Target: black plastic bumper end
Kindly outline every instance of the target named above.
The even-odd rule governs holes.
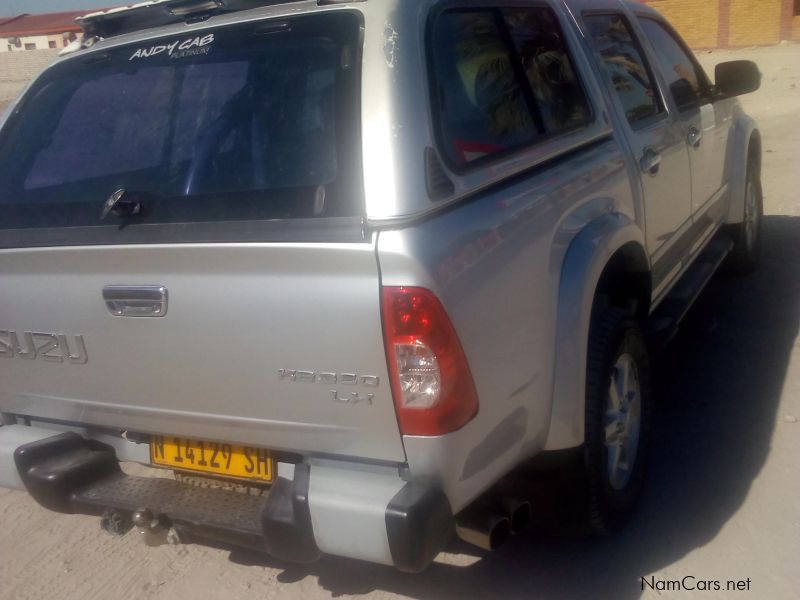
[[[321,555],[314,538],[308,502],[308,493],[310,477],[310,467],[305,464],[296,464],[293,481],[279,477],[271,489],[268,501],[262,514],[262,523],[267,551],[271,556],[288,562],[299,563],[310,563],[319,559]]]
[[[448,501],[443,492],[435,488],[408,482],[392,499],[386,509],[386,525],[390,549],[395,567],[402,571],[416,573],[423,571],[451,539],[455,531],[454,518]]]
[[[15,464],[25,487],[34,499],[44,507],[57,512],[68,513],[79,512],[74,505],[74,495],[76,491],[98,480],[121,473],[115,452],[110,446],[92,440],[88,440],[73,432],[67,432],[23,445],[16,449],[14,455]]]

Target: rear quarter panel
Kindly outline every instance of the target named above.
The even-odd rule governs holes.
[[[411,478],[440,484],[457,510],[518,463],[542,450],[547,439],[553,398],[559,292],[565,253],[577,233],[603,214],[616,211],[634,219],[630,187],[622,155],[611,137],[539,168],[526,177],[495,188],[428,220],[379,233],[378,249],[383,285],[418,285],[432,290],[440,297],[458,333],[474,377],[480,403],[478,416],[458,432],[439,437],[404,437]]]

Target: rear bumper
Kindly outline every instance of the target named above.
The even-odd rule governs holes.
[[[102,516],[113,513],[129,522],[134,512],[145,509],[180,533],[180,539],[215,541],[264,551],[284,561],[310,563],[325,553],[392,565],[403,571],[417,572],[425,568],[453,535],[454,521],[447,499],[439,489],[401,481],[395,469],[322,460],[293,465],[279,463],[278,478],[267,495],[256,497],[228,490],[198,488],[173,480],[126,475],[120,468],[116,450],[109,445],[73,432],[59,432],[20,425],[0,426],[0,485],[25,489],[43,506],[56,512]]]

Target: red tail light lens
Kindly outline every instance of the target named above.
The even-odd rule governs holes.
[[[384,287],[383,292],[383,313],[387,356],[393,391],[401,432],[406,435],[432,436],[445,434],[461,428],[478,413],[478,400],[470,370],[456,333],[442,305],[433,293],[426,289],[413,287]]]

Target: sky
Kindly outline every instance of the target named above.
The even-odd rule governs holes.
[[[131,4],[140,0],[27,0],[0,0],[0,16],[11,16],[23,13],[29,13],[34,14],[52,12],[104,8],[124,4]]]

